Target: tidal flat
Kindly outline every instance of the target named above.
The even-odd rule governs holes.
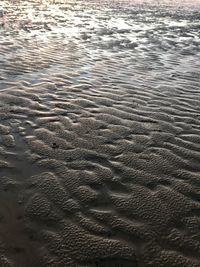
[[[14,1],[0,0],[0,267],[187,267],[200,267],[200,1],[156,1],[123,0],[103,1],[91,0]]]

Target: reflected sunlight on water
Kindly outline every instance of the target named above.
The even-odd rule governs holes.
[[[62,57],[62,53],[66,52],[68,54],[69,47],[76,48],[77,57],[82,57],[85,61],[89,57],[95,60],[100,60],[103,55],[108,56],[112,56],[116,53],[119,57],[123,57],[123,61],[130,59],[139,58],[155,54],[164,65],[168,64],[166,58],[174,53],[181,58],[182,55],[192,56],[199,53],[200,45],[199,6],[197,5],[188,7],[187,3],[194,3],[197,1],[147,1],[128,0],[120,1],[68,1],[64,0],[46,1],[9,1],[3,0],[0,4],[0,32],[1,58],[12,58],[14,52],[23,55],[23,53],[34,53],[39,57],[42,55],[46,57],[49,53],[54,53],[58,46],[60,50],[55,53]],[[47,68],[46,71],[51,71],[51,68]],[[59,65],[61,69],[63,64],[58,64]],[[13,44],[9,46],[5,44]]]
[[[10,42],[14,41],[15,45],[25,46],[24,39],[31,45],[33,49],[40,47],[40,49],[45,49],[44,45],[53,47],[58,41],[64,52],[67,48],[66,45],[70,43],[77,46],[94,57],[99,55],[100,51],[107,54],[118,52],[122,53],[126,50],[126,56],[136,54],[141,55],[150,51],[161,51],[193,54],[199,51],[199,23],[198,6],[187,8],[187,4],[179,8],[178,4],[189,2],[194,3],[196,1],[165,1],[169,6],[163,6],[164,2],[158,1],[146,1],[83,1],[62,1],[58,0],[52,1],[7,1],[5,0],[0,3],[1,10],[0,15],[0,32],[2,33],[0,37],[1,45],[5,42]],[[173,3],[177,3],[175,8],[170,5]]]

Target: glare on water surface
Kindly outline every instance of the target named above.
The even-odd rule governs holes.
[[[98,61],[103,55],[107,56],[116,53],[124,58],[133,59],[148,56],[153,53],[157,53],[156,57],[163,58],[165,61],[167,55],[172,53],[192,55],[198,53],[200,41],[199,34],[199,20],[197,12],[200,7],[198,0],[159,1],[132,0],[96,1],[98,0],[88,1],[82,0],[76,1],[56,0],[8,1],[4,0],[0,2],[0,49],[7,49],[5,54],[2,50],[1,57],[6,58],[13,57],[14,52],[23,55],[23,51],[34,53],[40,57],[45,56],[49,53],[54,51],[63,59],[63,53],[69,53],[70,47],[73,47],[77,57],[90,57]],[[8,47],[7,43],[14,43]]]

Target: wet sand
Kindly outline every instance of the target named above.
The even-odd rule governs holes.
[[[99,2],[91,1],[57,1],[51,4],[27,1],[1,1],[0,34],[0,266],[19,267],[157,267],[200,267],[200,66],[200,28],[199,24],[200,8],[197,2],[156,5],[147,5],[130,1]]]

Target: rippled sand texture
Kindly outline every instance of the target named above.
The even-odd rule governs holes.
[[[192,7],[153,6],[137,5],[131,1],[106,3],[85,2],[81,1],[68,3],[48,5],[28,2],[15,2],[1,1],[1,6],[6,14],[6,21],[0,29],[0,266],[25,267],[107,267],[200,267],[200,67],[200,26],[199,22],[200,10],[198,6]]]

